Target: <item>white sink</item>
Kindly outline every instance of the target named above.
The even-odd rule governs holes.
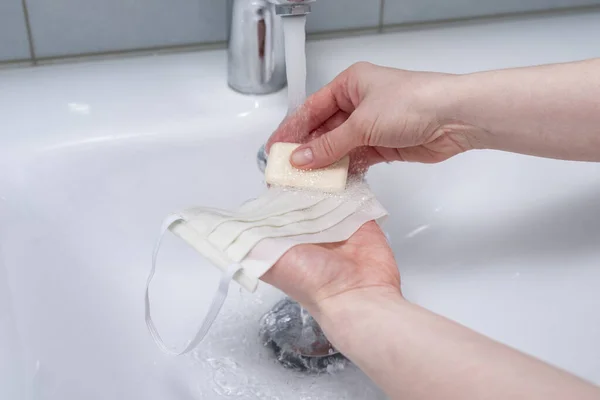
[[[255,159],[256,151],[285,114],[285,93],[256,98],[239,95],[226,88],[226,52],[218,51],[1,71],[0,76],[0,109],[2,113],[0,168],[0,399],[78,400],[83,399],[373,399],[385,397],[352,365],[331,375],[309,376],[283,369],[257,341],[258,319],[283,295],[264,284],[254,296],[235,287],[209,336],[190,357],[173,358],[162,354],[150,339],[143,320],[143,291],[158,227],[165,214],[192,205],[233,207],[265,190]],[[600,384],[600,164],[563,162],[494,152],[472,152],[438,165],[401,164],[378,166],[368,176],[373,189],[392,214],[385,228],[390,233],[403,278],[403,290],[408,298],[483,333]],[[405,68],[459,72],[598,57],[600,50],[590,38],[600,35],[600,13],[589,13],[430,29],[377,36],[314,42],[308,46],[310,88],[314,90],[357,59]],[[181,346],[191,334],[216,285],[217,271],[173,236],[164,245],[153,295],[157,323],[169,343]]]

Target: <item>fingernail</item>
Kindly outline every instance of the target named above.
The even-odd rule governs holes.
[[[293,165],[300,166],[307,165],[313,161],[313,154],[311,149],[307,148],[305,149],[296,151],[292,153],[291,160]]]

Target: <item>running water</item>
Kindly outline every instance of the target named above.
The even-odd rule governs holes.
[[[306,16],[302,15],[282,17],[285,43],[285,54],[288,88],[288,106],[287,115],[290,115],[303,105],[306,99],[306,53],[305,49],[306,43]],[[294,337],[293,344],[302,349],[315,351],[315,355],[324,356],[312,348],[315,347],[319,350],[333,351],[329,344],[322,343],[325,338],[320,328],[304,308],[300,307],[300,332],[296,332],[297,337]],[[320,360],[311,363],[310,359],[300,359],[296,360],[309,370],[318,369],[317,364],[322,368],[326,368],[331,365],[327,360]],[[305,121],[300,121],[296,128],[297,142],[301,141],[303,132],[302,125]],[[286,362],[296,365],[289,358]],[[278,321],[282,323],[291,321]],[[291,318],[288,314],[286,318]],[[289,350],[281,349],[285,352]]]
[[[283,28],[284,32],[285,54],[286,69],[288,88],[288,105],[287,116],[290,115],[303,104],[306,98],[306,54],[305,50],[306,34],[305,30],[306,22],[306,15],[295,15],[282,17]],[[263,173],[265,169],[268,157],[266,153],[265,144],[258,150],[257,160],[259,168]],[[301,142],[301,128],[299,125],[294,133],[294,142]]]
[[[288,87],[288,116],[303,104],[306,98],[306,54],[305,50],[306,36],[305,28],[306,24],[306,15],[291,16],[283,17],[283,25],[285,45],[285,56]]]
[[[287,115],[289,116],[301,106],[302,106],[306,98],[306,53],[305,49],[306,43],[306,15],[282,17],[285,43],[285,54],[286,68],[288,87],[288,108]],[[302,315],[302,324],[305,325],[308,313],[301,307]]]

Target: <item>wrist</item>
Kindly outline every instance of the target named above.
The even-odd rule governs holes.
[[[315,304],[315,309],[310,311],[321,327],[332,344],[343,353],[350,357],[358,343],[355,343],[357,336],[353,335],[359,325],[368,324],[371,318],[377,319],[378,312],[390,308],[396,309],[400,306],[410,306],[409,302],[405,300],[398,288],[388,287],[370,287],[357,289],[324,299]]]
[[[437,129],[447,135],[453,137],[464,146],[466,150],[487,148],[486,141],[487,131],[479,126],[476,113],[478,108],[477,104],[473,104],[474,93],[472,88],[478,84],[474,82],[475,77],[471,74],[467,75],[439,74],[438,77],[425,86],[420,96],[424,104],[429,104]]]

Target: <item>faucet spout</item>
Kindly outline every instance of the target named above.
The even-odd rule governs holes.
[[[275,5],[275,10],[277,15],[286,16],[301,15],[305,15],[311,12],[311,3],[315,3],[315,0],[268,0]]]
[[[275,92],[283,88],[286,84],[286,77],[282,18],[275,13],[275,5],[267,0],[235,0],[233,3],[231,27],[228,50],[228,83],[234,90],[246,94],[266,94]]]

